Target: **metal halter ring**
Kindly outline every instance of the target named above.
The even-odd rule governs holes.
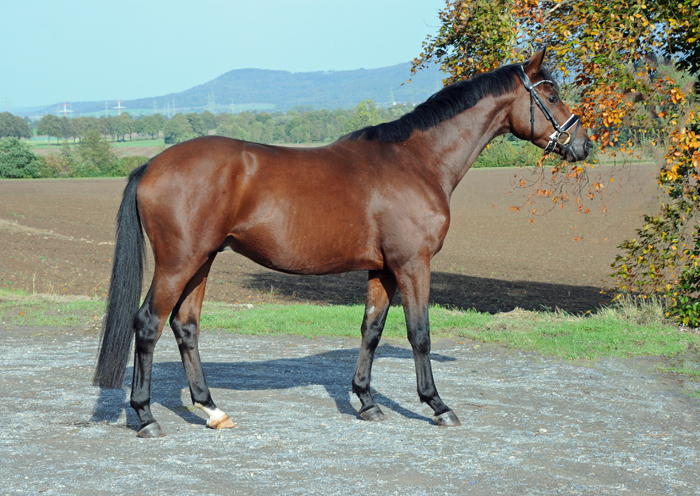
[[[571,135],[567,132],[562,132],[556,139],[557,143],[562,146],[568,145],[571,139]]]
[[[549,142],[545,148],[545,153],[552,153],[558,144],[565,153],[573,137],[576,135],[580,124],[578,117],[572,114],[563,125],[560,126],[540,97],[535,88],[541,84],[548,83],[554,86],[554,82],[550,80],[543,80],[538,82],[533,85],[525,72],[524,67],[520,64],[518,74],[523,84],[530,94],[531,133],[529,140],[532,141],[534,134],[534,104],[536,103],[547,119],[551,122],[555,129],[554,133],[549,136]],[[573,132],[568,131],[575,126]],[[562,141],[563,136],[567,137]]]

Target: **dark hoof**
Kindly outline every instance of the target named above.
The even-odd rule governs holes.
[[[141,428],[137,433],[138,436],[142,438],[151,438],[164,437],[166,434],[157,422],[155,422]]]
[[[367,410],[359,413],[361,418],[367,421],[382,421],[386,420],[386,416],[378,406],[373,406]]]
[[[461,422],[453,411],[448,411],[440,415],[434,417],[434,421],[436,425],[440,426],[449,427],[453,427],[460,426]]]

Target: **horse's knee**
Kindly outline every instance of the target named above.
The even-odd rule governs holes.
[[[363,346],[372,351],[376,349],[381,339],[382,333],[380,332],[384,329],[372,329],[371,332],[368,330],[363,337]]]
[[[372,316],[365,315],[362,325],[361,332],[364,344],[371,349],[374,349],[380,342],[384,327],[386,315],[386,311],[378,315]]]
[[[159,318],[152,310],[148,304],[144,304],[134,317],[135,342],[138,350],[143,351],[147,351],[152,350],[159,338]]]
[[[186,322],[182,322],[176,318],[171,318],[170,324],[177,341],[178,345],[181,350],[191,350],[197,348],[199,329],[198,324],[194,318],[190,317]]]
[[[423,329],[417,332],[408,331],[408,340],[411,345],[414,352],[420,354],[426,354],[430,353],[431,347],[431,343],[429,331],[427,329]]]

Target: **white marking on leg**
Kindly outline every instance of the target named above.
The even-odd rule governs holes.
[[[204,406],[198,403],[194,403],[194,406],[200,409],[205,412],[208,416],[207,422],[207,426],[211,426],[212,423],[217,421],[226,416],[224,412],[217,408],[211,409]]]
[[[372,305],[368,310],[368,312],[367,310],[368,315],[372,315],[375,309],[374,305],[373,307]]]

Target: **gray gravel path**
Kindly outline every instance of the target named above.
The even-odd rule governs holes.
[[[359,341],[352,339],[307,339],[281,336],[255,337],[209,332],[202,337],[201,352],[215,402],[238,423],[237,429],[218,431],[207,430],[203,416],[192,410],[177,349],[167,329],[156,350],[153,412],[168,435],[164,439],[144,440],[135,437],[137,419],[128,405],[128,389],[101,392],[89,384],[97,346],[97,335],[42,329],[5,329],[0,332],[0,382],[6,400],[0,405],[0,494],[353,494],[473,494],[477,495],[624,494],[682,495],[699,494],[700,436],[698,429],[700,403],[683,396],[637,361],[612,359],[586,366],[455,340],[436,340],[433,349],[434,372],[441,395],[464,422],[460,428],[446,429],[432,425],[430,410],[417,400],[411,351],[405,342],[384,342],[378,351],[373,377],[375,395],[389,419],[382,423],[367,423],[355,414],[359,403],[349,392]]]

